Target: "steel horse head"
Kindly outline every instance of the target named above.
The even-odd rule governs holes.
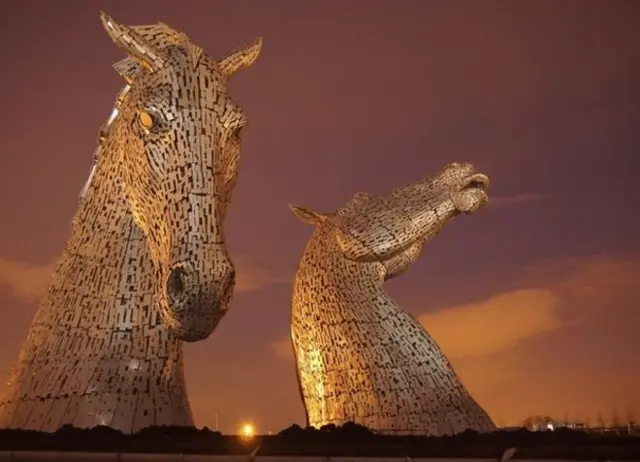
[[[126,191],[127,201],[136,223],[144,233],[159,282],[156,289],[162,320],[173,335],[186,342],[202,340],[210,335],[226,312],[231,299],[235,282],[235,269],[225,245],[223,224],[236,182],[241,136],[246,120],[242,110],[230,97],[227,88],[227,79],[239,69],[252,65],[260,52],[261,39],[218,60],[211,59],[185,35],[162,24],[150,26],[123,26],[102,12],[102,22],[111,39],[128,55],[114,66],[127,83],[119,98],[114,116],[103,141],[103,149],[119,157],[120,175]]]

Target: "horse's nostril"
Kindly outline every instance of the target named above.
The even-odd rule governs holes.
[[[184,269],[180,267],[176,267],[171,270],[168,277],[166,285],[167,296],[174,302],[180,299],[185,289],[185,281],[186,273]]]

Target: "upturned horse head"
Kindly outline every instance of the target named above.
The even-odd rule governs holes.
[[[128,56],[114,67],[128,82],[117,103],[117,115],[104,140],[104,148],[117,154],[127,202],[136,223],[144,234],[158,278],[155,294],[163,321],[171,333],[181,340],[193,342],[208,337],[226,312],[231,299],[235,282],[235,270],[225,245],[223,224],[236,182],[241,136],[246,120],[241,108],[232,100],[227,91],[227,80],[235,72],[252,64],[260,52],[261,40],[232,52],[222,59],[212,60],[185,35],[163,25],[124,27],[102,12],[102,22],[109,36]]]

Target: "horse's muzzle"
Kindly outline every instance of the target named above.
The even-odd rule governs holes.
[[[196,268],[188,262],[182,262],[172,266],[169,270],[165,283],[165,288],[167,304],[165,315],[167,326],[174,336],[186,342],[195,342],[205,339],[211,335],[222,318],[226,314],[232,295],[235,282],[235,270],[231,264],[217,267],[213,273],[204,269]]]

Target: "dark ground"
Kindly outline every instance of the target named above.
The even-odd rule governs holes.
[[[66,426],[53,433],[18,430],[0,430],[0,450],[8,450],[159,453],[226,454],[249,454],[259,447],[257,455],[270,456],[416,457],[499,458],[508,447],[518,448],[513,459],[616,460],[640,461],[640,437],[631,435],[595,434],[566,429],[544,432],[531,432],[527,430],[499,431],[489,434],[479,434],[469,431],[450,437],[400,436],[381,436],[355,424],[346,424],[342,427],[328,426],[318,430],[312,428],[304,429],[294,425],[275,435],[246,438],[221,434],[207,428],[199,429],[188,427],[149,427],[133,435],[126,435],[107,427],[96,427],[92,429],[82,429]]]

